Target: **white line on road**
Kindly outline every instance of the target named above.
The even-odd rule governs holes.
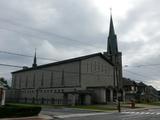
[[[160,115],[160,113],[155,113],[158,115]]]
[[[150,114],[150,112],[145,112],[145,114]]]
[[[63,115],[53,116],[56,118],[66,118],[77,117],[81,117],[90,116],[99,115],[112,114],[110,113],[102,112],[104,113],[100,112],[102,113],[87,113],[79,114],[75,114]]]
[[[155,114],[156,115],[160,115],[160,113],[152,112],[122,112],[120,113],[127,114],[136,114],[145,115],[143,114],[150,115],[148,114],[153,115]]]

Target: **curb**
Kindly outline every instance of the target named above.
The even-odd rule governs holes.
[[[42,118],[46,120],[52,120],[54,118],[48,115],[40,114],[37,116],[40,118]]]
[[[38,119],[51,120],[53,119],[51,116],[39,114],[38,116],[34,116],[26,117],[12,118],[4,118],[0,119],[1,120],[24,120],[22,119],[27,120],[25,119],[30,120],[36,119],[37,120]]]

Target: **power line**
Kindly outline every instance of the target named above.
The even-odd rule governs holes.
[[[1,50],[0,49],[0,53],[13,55],[25,57],[31,57],[29,58],[33,57],[31,58],[35,57],[31,55],[22,54],[14,52],[7,51]],[[138,65],[132,65],[134,66],[130,65],[132,66],[128,65],[124,65],[123,67],[125,68],[132,67],[138,67],[136,68],[140,67],[144,67],[155,66],[160,66],[160,64],[140,64]],[[39,59],[46,60],[55,61],[59,61],[61,60],[51,58],[39,57],[36,58]]]
[[[33,58],[34,56],[23,54],[21,54],[13,52],[4,51],[0,50],[0,53],[2,53],[6,54],[19,56],[24,57],[28,57]],[[47,60],[54,61],[59,61],[59,60],[51,58],[37,57],[37,59]]]
[[[100,77],[100,76],[105,76],[105,77],[108,76],[108,77],[112,77],[112,75],[108,75],[108,74],[106,74],[104,75],[104,73],[103,74],[102,73],[98,73],[96,74],[96,73],[82,73],[82,72],[80,73],[80,72],[70,72],[70,71],[63,71],[63,70],[61,71],[60,70],[52,70],[52,69],[36,69],[36,68],[32,70],[35,70],[35,71],[48,71],[48,72],[58,72],[61,73],[64,72],[64,73],[68,73],[68,74],[77,74],[78,75],[78,74],[84,74],[84,75],[92,75],[92,76],[97,76],[97,77]],[[11,64],[0,64],[0,66],[6,66],[7,67],[25,68],[26,71],[27,69],[31,69],[26,67],[26,66],[17,66],[17,65],[11,65]],[[26,68],[25,68],[26,67]]]
[[[25,66],[20,66],[7,64],[0,64],[0,66],[5,66],[10,67],[23,68]]]
[[[142,75],[141,74],[130,71],[127,70],[123,70],[132,74],[133,74],[143,77],[147,77]]]
[[[22,54],[17,53],[13,52],[3,51],[0,50],[0,54],[1,53],[7,54],[20,56],[25,57],[34,57],[34,56]],[[125,68],[130,67],[142,67],[155,66],[160,65],[160,64],[150,64],[146,65],[148,64],[144,65],[145,64],[141,65],[137,65],[133,66],[124,65]],[[59,61],[60,60],[49,58],[37,57],[38,59],[47,60],[55,61]],[[9,65],[5,64],[7,65],[3,64],[0,64],[2,66],[7,66],[14,67],[23,68],[24,66]],[[139,76],[147,78],[149,78],[145,76],[138,73],[137,73],[130,71],[127,70],[127,72],[138,75]]]
[[[154,68],[160,66],[160,64],[143,64],[141,65],[132,65],[134,66],[125,65],[122,67],[126,68],[130,68],[134,69],[132,68],[138,69],[148,70],[146,69],[150,70],[153,70],[149,72],[152,73],[150,72],[154,73],[156,73],[152,71],[156,69],[153,69],[154,66]],[[157,73],[157,70],[156,71]],[[145,68],[145,69],[144,69],[144,68]]]
[[[153,79],[153,78],[146,76],[142,75],[142,74],[134,72],[127,70],[123,70],[130,73],[141,77],[145,78],[149,79],[147,78]]]
[[[92,45],[86,42],[83,42],[79,40],[70,38],[63,35],[60,35],[56,33],[52,32],[45,31],[41,30],[28,26],[27,26],[17,23],[7,20],[9,19],[0,18],[0,21],[4,21],[3,22],[11,24],[17,26],[21,26],[21,27],[29,29],[37,32],[42,33],[49,35],[54,36],[61,39],[71,41],[78,42],[85,45],[90,46],[96,48],[94,47],[98,47],[93,45]],[[17,31],[5,28],[0,28],[1,29],[9,30],[10,31],[17,32]],[[19,31],[18,33],[20,33]]]
[[[19,34],[17,35],[22,34],[20,35],[24,34],[22,35],[27,35],[27,37],[41,38],[42,38],[42,37],[30,34],[27,33],[23,31],[23,34],[21,30],[21,32],[14,30],[13,30],[6,28],[0,28],[0,29],[10,31],[17,33]],[[93,50],[95,49],[92,48],[96,48],[98,47],[96,46],[90,45],[89,44],[90,43],[81,42],[85,45],[87,44],[89,45],[88,46],[93,47],[91,48],[83,49],[84,51]],[[54,41],[58,41],[59,43],[59,40],[55,39],[54,40]],[[82,48],[80,46],[76,46],[77,49],[77,47]],[[47,35],[47,37],[48,37],[48,36]],[[46,37],[45,36],[45,38],[46,38]],[[43,37],[43,39],[44,39],[44,38]],[[101,48],[101,47],[100,46],[100,48]]]
[[[125,69],[127,67],[143,67],[156,66],[160,66],[160,64],[142,64],[140,65],[135,65],[131,66],[127,65],[124,65]]]
[[[128,68],[133,70],[134,71],[138,71],[136,70],[143,71],[147,76],[140,75],[143,77],[148,78],[149,77],[150,79],[151,77],[148,76],[150,75],[155,76],[156,76],[154,79],[158,79],[157,78],[159,75],[159,71],[158,73],[159,69],[159,66],[160,64],[147,64],[149,65],[145,64],[147,65],[139,65],[135,66],[137,65],[133,66],[125,66],[123,67]],[[134,74],[132,71],[131,75],[133,73]],[[138,74],[140,73],[135,73]],[[127,70],[129,69],[125,69]],[[153,79],[153,77],[151,78]]]

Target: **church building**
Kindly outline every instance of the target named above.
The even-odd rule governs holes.
[[[118,99],[125,100],[125,93],[122,86],[122,54],[118,50],[117,37],[114,30],[113,19],[112,21],[112,14],[110,17],[110,21],[109,34],[107,44],[107,50],[102,53],[96,53],[88,55],[70,59],[65,60],[43,65],[37,66],[36,52],[35,54],[33,66],[29,68],[24,68],[20,70],[12,72],[12,94],[9,99],[9,100],[17,102],[27,103],[50,104],[61,104],[74,105],[78,104],[85,105],[101,103],[107,103],[112,102]]]

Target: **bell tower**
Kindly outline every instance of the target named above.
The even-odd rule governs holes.
[[[117,35],[115,33],[113,21],[112,17],[112,13],[110,16],[110,20],[109,33],[107,43],[107,52],[104,52],[104,55],[113,63],[114,67],[114,87],[117,87],[118,89],[122,89],[122,53],[118,51]]]

